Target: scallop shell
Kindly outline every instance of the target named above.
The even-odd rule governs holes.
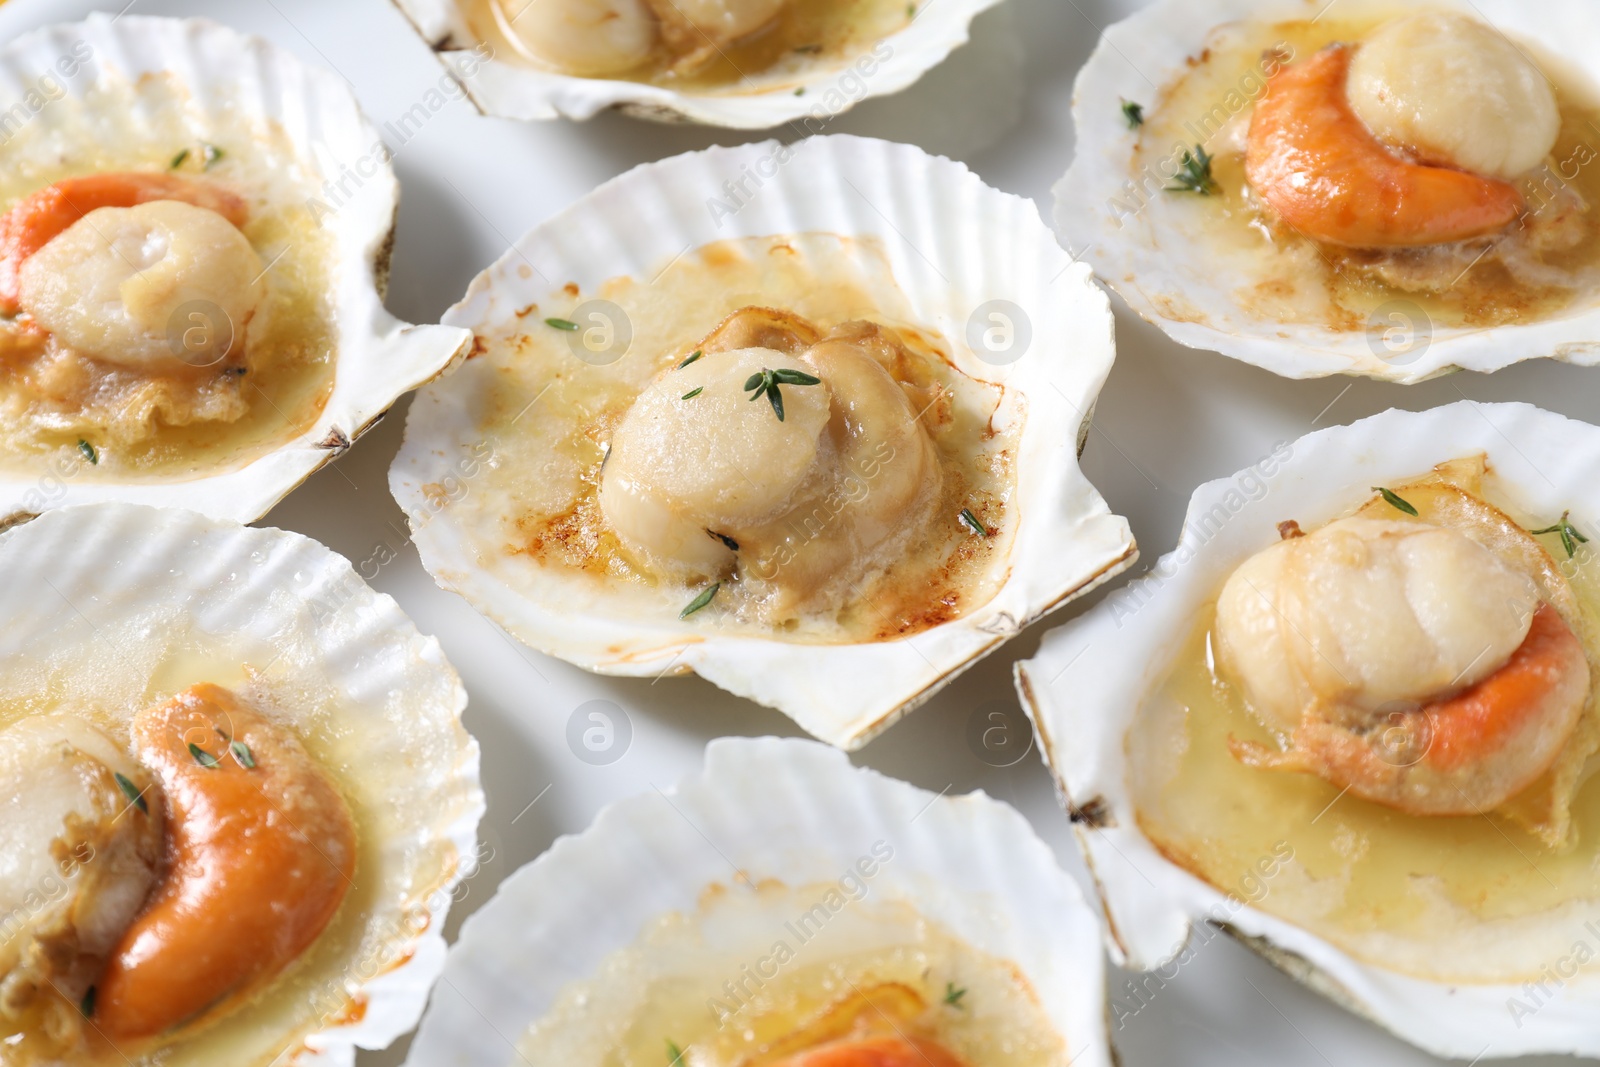
[[[539,277],[577,282],[585,291],[614,276],[650,277],[686,251],[719,239],[815,232],[879,238],[915,321],[950,340],[957,369],[981,380],[1005,383],[1001,420],[1025,417],[1016,465],[1020,523],[1005,582],[989,603],[905,641],[824,645],[718,634],[674,618],[650,622],[599,607],[576,607],[591,596],[548,568],[502,568],[504,538],[497,527],[477,530],[453,518],[450,492],[479,461],[476,415],[496,383],[495,358],[470,358],[455,373],[421,391],[409,414],[405,443],[390,472],[391,490],[408,514],[424,564],[437,579],[532,647],[599,673],[638,676],[693,672],[732,692],[779,709],[821,740],[853,749],[1034,620],[1130,566],[1137,552],[1125,519],[1113,515],[1078,467],[1076,449],[1113,358],[1112,325],[1107,299],[1093,286],[1087,267],[1071,263],[1050,238],[1031,202],[990,189],[963,166],[904,145],[833,135],[786,147],[770,142],[687,154],[630,171],[533,230],[475,281],[444,321],[495,337],[516,329],[518,310],[549,298]],[[973,310],[996,297],[1013,301],[1031,319],[1032,347],[1004,369],[984,363],[958,341]],[[760,173],[760,191],[726,217],[705,208],[729,180]]]
[[[0,518],[71,504],[117,501],[190,508],[218,518],[252,522],[324,464],[338,457],[404,393],[435,377],[468,343],[464,332],[447,327],[407,325],[382,308],[399,190],[378,132],[363,115],[348,83],[331,71],[306,65],[286,50],[206,20],[95,14],[82,23],[51,26],[18,37],[0,50],[0,100],[19,100],[49,77],[72,99],[119,89],[138,94],[141,77],[172,70],[190,90],[183,119],[197,141],[219,130],[236,139],[241,129],[281,128],[295,147],[305,202],[333,236],[336,258],[329,299],[335,324],[337,369],[331,392],[319,416],[305,430],[242,466],[156,480],[107,481],[75,462],[31,475],[23,471],[0,473]],[[93,56],[70,77],[62,74],[56,62],[86,44]],[[53,153],[72,130],[59,129],[33,144]],[[55,122],[48,103],[29,122]],[[345,181],[344,189],[332,200],[323,183]],[[142,117],[129,116],[129,128],[141,129]]]
[[[1260,487],[1261,469],[1208,483],[1195,492],[1178,546],[1146,576],[1046,637],[1037,656],[1016,666],[1019,695],[1034,722],[1104,905],[1115,959],[1133,969],[1151,970],[1170,958],[1196,925],[1209,920],[1312,988],[1438,1057],[1467,1060],[1547,1053],[1600,1056],[1600,1032],[1593,1024],[1600,1005],[1600,978],[1591,970],[1546,985],[1550,995],[1535,1013],[1520,1016],[1507,1005],[1530,995],[1524,983],[1484,984],[1432,981],[1363,963],[1310,931],[1223,894],[1164,857],[1140,829],[1133,801],[1125,737],[1138,709],[1149,699],[1190,633],[1197,612],[1213,598],[1235,566],[1279,538],[1275,523],[1291,516],[1309,527],[1345,513],[1371,496],[1368,486],[1392,484],[1425,472],[1441,462],[1483,452],[1518,505],[1532,513],[1558,514],[1569,508],[1585,528],[1600,509],[1593,473],[1600,461],[1600,429],[1524,404],[1486,404],[1464,401],[1418,413],[1393,410],[1352,424],[1316,432],[1296,441]],[[1567,945],[1584,933],[1581,921],[1553,914],[1536,916],[1544,934]]]
[[[209,1053],[186,1042],[159,1053],[160,1063],[293,1064],[350,1067],[356,1047],[382,1048],[413,1027],[444,961],[443,926],[455,886],[475,870],[477,825],[484,809],[477,745],[460,724],[466,691],[433,637],[424,638],[391,598],[372,591],[343,558],[304,536],[274,529],[249,528],[180,510],[114,503],[60,508],[0,534],[0,692],[7,702],[56,701],[63,692],[108,708],[141,706],[151,690],[167,696],[165,677],[201,648],[249,671],[304,732],[330,716],[348,716],[334,731],[348,739],[336,777],[360,825],[384,832],[374,852],[363,849],[357,887],[379,880],[369,912],[350,933],[355,949],[346,959],[317,956],[318,946],[263,995],[190,1040],[200,1042],[232,1023],[251,1020],[278,1038],[272,1047]],[[264,1014],[275,999],[279,1009],[292,992],[293,1009]],[[355,898],[351,895],[325,938],[338,926]]]
[[[905,90],[969,39],[970,21],[1001,0],[948,0],[918,5],[918,13],[908,26],[881,41],[868,43],[855,54],[829,63],[803,61],[798,68],[757,75],[750,82],[716,89],[682,91],[636,81],[574,76],[543,70],[514,58],[482,53],[488,43],[479,40],[462,11],[467,0],[394,0],[483,114],[525,120],[586,119],[613,107],[637,117],[666,122],[685,122],[741,129],[766,129],[792,122],[819,124],[867,99]]]
[[[1293,379],[1349,374],[1409,384],[1458,369],[1489,372],[1528,359],[1549,357],[1581,365],[1600,363],[1600,293],[1555,316],[1528,324],[1484,328],[1435,326],[1408,303],[1397,320],[1374,320],[1366,330],[1337,331],[1315,324],[1285,324],[1247,314],[1234,294],[1237,279],[1219,267],[1208,235],[1193,233],[1174,199],[1155,192],[1135,196],[1130,156],[1134,142],[1120,107],[1123,100],[1148,101],[1183,72],[1217,27],[1236,21],[1266,22],[1317,17],[1327,6],[1314,0],[1159,0],[1107,29],[1075,82],[1073,109],[1077,143],[1073,163],[1054,188],[1056,228],[1068,250],[1083,256],[1135,312],[1184,346],[1218,352]],[[1592,71],[1600,29],[1593,7],[1579,2],[1556,2],[1533,8],[1514,0],[1395,0],[1383,4],[1382,11],[1453,8],[1531,42],[1580,71]],[[1382,340],[1391,326],[1409,331],[1403,353],[1391,354]],[[1347,2],[1335,14],[1360,9]]]
[[[852,765],[842,753],[806,740],[724,738],[710,742],[704,771],[673,788],[620,801],[604,809],[587,831],[559,839],[545,854],[505,879],[493,899],[467,920],[409,1054],[407,1064],[498,1067],[515,1059],[511,1046],[567,984],[590,977],[609,955],[631,944],[649,924],[670,912],[692,914],[710,885],[756,885],[770,878],[795,887],[837,882],[874,842],[889,844],[894,854],[867,883],[871,901],[904,901],[966,943],[1014,965],[1033,990],[1079,1067],[1109,1067],[1103,956],[1098,925],[1076,885],[1016,810],[981,793],[946,798]]]

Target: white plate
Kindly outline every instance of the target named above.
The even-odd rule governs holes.
[[[794,734],[790,721],[694,679],[604,679],[519,648],[457,597],[439,590],[405,542],[403,515],[387,494],[386,473],[402,437],[398,418],[389,418],[347,455],[273,510],[271,523],[308,533],[353,559],[429,633],[437,634],[472,695],[465,721],[483,746],[483,775],[491,806],[482,829],[494,852],[453,910],[451,927],[490,897],[498,881],[542,852],[559,834],[580,832],[604,804],[677,781],[698,771],[707,741],[722,734]],[[513,239],[611,177],[645,161],[743,138],[727,131],[661,126],[604,114],[586,123],[519,124],[485,118],[440,85],[440,67],[387,0],[229,0],[225,18],[349,77],[378,128],[391,138],[403,187],[390,308],[410,321],[435,321]],[[1600,425],[1600,381],[1594,372],[1541,361],[1487,376],[1461,374],[1401,389],[1368,380],[1284,380],[1234,361],[1189,351],[1119,308],[1118,362],[1100,399],[1082,467],[1116,512],[1128,516],[1150,562],[1175,545],[1189,494],[1197,484],[1260,461],[1281,441],[1397,405],[1424,408],[1461,399],[1520,399]],[[1124,1024],[1112,1028],[1125,1067],[1235,1067],[1259,1064],[1438,1066],[1436,1061],[1325,1002],[1219,935],[1178,972],[1141,987],[1114,975],[1111,993]],[[912,140],[934,150],[962,114],[934,92],[935,82],[982,46],[1006,65],[968,83],[973,98],[995,81],[1024,80],[1022,123],[958,152],[987,181],[1050,210],[1050,189],[1072,157],[1071,82],[1105,26],[1144,6],[1135,0],[1006,0],[1023,52],[1013,61],[978,20],[974,42],[904,94],[865,102],[830,128]],[[1068,870],[1082,874],[1076,846],[1036,752],[1007,767],[987,764],[964,743],[970,727],[1001,728],[989,715],[1021,717],[1010,683],[1010,650],[975,667],[854,760],[935,791],[984,789],[1021,809]],[[626,753],[607,766],[582,762],[567,745],[567,725],[584,705],[597,699],[632,732]],[[97,9],[117,10],[128,0],[9,0],[0,7],[0,38]],[[220,15],[217,0],[138,0],[133,12]],[[430,118],[402,142],[387,129],[420,102]],[[397,1067],[404,1052],[362,1053],[360,1067]],[[1015,641],[1015,656],[1032,654],[1038,627]],[[1551,1058],[1543,1067],[1571,1067],[1572,1060]]]

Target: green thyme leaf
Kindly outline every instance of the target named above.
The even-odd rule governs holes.
[[[665,1041],[668,1058],[668,1067],[680,1067],[685,1062],[683,1050],[671,1040],[669,1039]]]
[[[198,745],[192,742],[188,744],[188,749],[191,755],[200,765],[209,769],[218,767],[220,761]]]
[[[703,387],[697,387],[682,395],[681,400],[687,400],[692,399],[703,392]]]
[[[966,988],[956,988],[953,982],[947,982],[943,1002],[947,1005],[963,1009],[962,998],[968,993]]]
[[[1190,192],[1205,196],[1211,195],[1221,189],[1211,175],[1212,158],[1201,145],[1197,144],[1193,153],[1185,150],[1180,161],[1180,169],[1173,179],[1173,184],[1164,187],[1167,191],[1182,192]]]
[[[184,148],[175,155],[170,162],[169,169],[174,170],[178,169],[189,157],[191,153],[189,148]]]
[[[95,1010],[97,994],[97,990],[95,986],[91,985],[86,991],[81,1000],[79,1005],[81,1014],[86,1018],[92,1018]]]
[[[1414,517],[1419,517],[1419,513],[1415,507],[1388,488],[1373,486],[1372,490],[1378,492],[1387,503],[1398,510]]]
[[[737,541],[727,535],[708,529],[707,530],[708,535],[722,543],[731,550],[737,552],[739,551],[739,545]]]
[[[795,88],[793,96],[794,95],[798,97],[804,95],[806,90],[804,86]]]
[[[1569,559],[1575,556],[1578,544],[1587,543],[1589,539],[1576,528],[1569,520],[1570,511],[1564,511],[1557,523],[1545,528],[1529,531],[1536,535],[1540,535],[1554,533],[1558,534]]]
[[[141,790],[129,779],[119,772],[114,772],[114,777],[120,789],[131,803],[138,807],[141,812],[148,813],[148,804]]]
[[[93,465],[97,465],[99,460],[97,451],[92,444],[85,440],[80,438],[77,444],[78,449],[83,456]]]
[[[751,392],[749,400],[753,401],[765,395],[768,399],[779,421],[785,421],[785,412],[780,385],[809,386],[820,384],[822,380],[808,373],[790,368],[772,370],[764,368],[760,373],[751,375],[744,384],[744,389]]]
[[[793,50],[794,52],[802,54],[815,54],[820,53],[823,49],[823,45],[815,43],[811,43],[797,46]]]
[[[680,613],[679,619],[683,619],[699,611],[711,603],[722,583],[718,582],[711,585],[705,589],[690,602]]]
[[[215,145],[202,142],[203,169],[208,170],[226,154],[223,149]]]
[[[696,350],[679,364],[677,369],[681,369],[695,362],[701,358],[703,354],[703,350]]]
[[[246,769],[254,769],[256,765],[251,750],[245,742],[235,739],[229,743],[229,750],[239,764]]]
[[[1129,129],[1136,129],[1144,124],[1143,105],[1136,102],[1123,99],[1121,103],[1121,110]]]
[[[984,525],[969,508],[962,508],[958,520],[973,533],[979,536],[987,537],[989,533]]]
[[[544,320],[545,324],[553,328],[569,332],[577,331],[579,327],[577,323],[567,319],[551,317]]]

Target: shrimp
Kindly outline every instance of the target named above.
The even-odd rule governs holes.
[[[964,1067],[962,1061],[938,1044],[923,1039],[900,1036],[881,1036],[835,1042],[783,1059],[770,1067]]]
[[[168,802],[168,871],[137,919],[127,928],[97,987],[94,1024],[112,1039],[142,1039],[195,1018],[215,1005],[247,994],[293,961],[312,944],[336,912],[350,884],[356,860],[353,820],[340,794],[312,762],[297,738],[219,686],[202,683],[135,717],[133,732],[140,760],[156,773]]]
[[[216,212],[238,228],[248,219],[248,206],[242,197],[217,183],[172,174],[137,172],[108,172],[63,180],[24,197],[0,218],[0,311],[13,316],[19,308],[21,264],[89,212],[102,207],[131,207],[152,201],[176,200]]]
[[[1245,165],[1250,184],[1287,226],[1311,238],[1336,245],[1365,248],[1414,247],[1447,243],[1495,233],[1521,217],[1527,205],[1513,184],[1445,167],[1411,161],[1391,151],[1371,132],[1351,108],[1345,87],[1353,53],[1352,46],[1334,43],[1302,63],[1282,68],[1273,76],[1251,119]]]
[[[1358,796],[1416,815],[1476,815],[1499,806],[1528,787],[1553,764],[1575,727],[1588,695],[1590,674],[1582,643],[1555,608],[1544,602],[1536,609],[1526,638],[1501,669],[1453,696],[1420,704],[1400,702],[1379,711],[1365,730],[1330,721],[1313,707],[1294,734],[1290,749],[1282,754],[1239,740],[1229,743],[1235,756],[1247,764],[1268,769],[1311,772]]]

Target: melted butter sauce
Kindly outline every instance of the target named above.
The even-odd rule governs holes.
[[[230,129],[195,134],[188,91],[173,77],[146,77],[135,86],[115,85],[79,98],[58,98],[0,147],[0,211],[38,189],[68,177],[118,170],[167,171],[180,150],[189,149],[182,173],[200,176],[201,138],[221,148],[224,154],[203,174],[243,193],[251,207],[244,233],[268,269],[263,331],[253,331],[249,373],[240,379],[239,391],[249,410],[237,421],[158,426],[141,442],[114,449],[98,448],[97,463],[84,463],[77,442],[97,443],[93,427],[54,428],[30,419],[30,398],[0,377],[0,465],[10,470],[84,481],[113,473],[119,480],[168,480],[236,468],[266,453],[313,426],[332,390],[336,330],[327,294],[333,245],[328,226],[307,208],[317,190],[302,173],[287,134],[275,124],[261,129],[245,115]]]
[[[1600,287],[1600,94],[1587,77],[1528,43],[1518,42],[1552,80],[1562,115],[1561,133],[1545,167],[1516,182],[1535,215],[1557,211],[1557,193],[1577,193],[1590,209],[1569,222],[1579,237],[1570,251],[1544,253],[1541,263],[1589,279],[1576,289],[1520,281],[1492,254],[1473,264],[1476,248],[1444,275],[1457,279],[1441,292],[1401,289],[1361,269],[1372,254],[1325,245],[1285,231],[1268,221],[1251,192],[1244,174],[1243,136],[1272,66],[1262,60],[1269,51],[1297,63],[1332,42],[1357,42],[1401,11],[1369,3],[1349,3],[1314,21],[1230,24],[1217,28],[1181,76],[1164,88],[1155,105],[1147,108],[1132,166],[1133,175],[1165,173],[1178,152],[1202,142],[1213,155],[1212,174],[1221,189],[1208,197],[1154,190],[1150,195],[1180,201],[1187,225],[1196,227],[1211,257],[1242,281],[1234,293],[1238,306],[1257,318],[1288,323],[1316,323],[1340,330],[1364,330],[1376,309],[1390,301],[1403,300],[1425,312],[1435,327],[1488,326],[1530,322],[1594,303]]]
[[[921,3],[914,0],[788,0],[772,22],[751,34],[721,47],[710,61],[692,70],[674,70],[675,57],[660,45],[646,63],[618,78],[685,91],[708,91],[757,88],[761,91],[790,91],[814,68],[842,69],[852,58],[871,49],[873,44],[906,27]],[[532,65],[535,61],[523,58],[520,47],[507,39],[491,6],[508,5],[514,14],[521,0],[475,0],[467,9],[467,18],[477,40],[489,43],[496,57]]]
[[[1068,1038],[1055,1032],[1032,987],[1013,965],[964,943],[901,902],[841,896],[837,885],[791,887],[768,881],[753,889],[712,886],[695,914],[672,913],[656,920],[634,944],[605,958],[594,976],[563,988],[549,1013],[531,1025],[508,1062],[600,1067],[663,1067],[667,1041],[684,1051],[687,1067],[760,1067],[853,1033],[903,1032],[938,1042],[973,1067],[1068,1067]]]
[[[1584,960],[1600,953],[1600,927],[1590,925],[1600,914],[1600,775],[1590,776],[1573,801],[1574,842],[1554,850],[1519,825],[1497,814],[1461,817],[1414,816],[1346,794],[1314,775],[1250,769],[1229,752],[1230,737],[1278,748],[1279,740],[1252,716],[1239,692],[1216,671],[1212,647],[1216,604],[1203,604],[1168,676],[1136,717],[1128,739],[1140,827],[1168,858],[1225,892],[1254,879],[1262,858],[1292,854],[1251,901],[1265,911],[1300,925],[1367,962],[1436,980],[1520,982],[1571,956],[1576,945],[1588,945]],[[1596,654],[1593,621],[1600,613],[1600,554],[1581,546],[1577,558],[1561,565],[1591,625],[1584,630],[1592,662]],[[1528,529],[1546,526],[1537,516],[1518,515],[1490,493],[1485,495]],[[1566,556],[1555,536],[1540,538],[1556,560]]]

